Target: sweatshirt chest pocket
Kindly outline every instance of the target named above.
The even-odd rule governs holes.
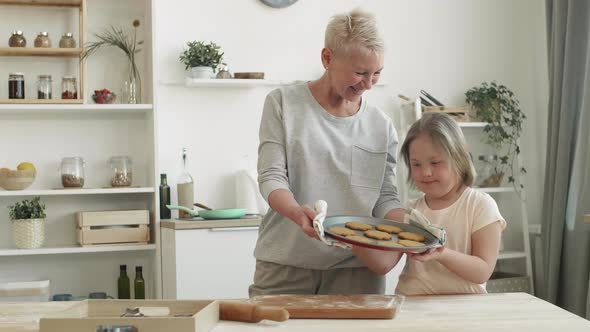
[[[352,185],[371,188],[380,189],[382,184],[386,165],[387,151],[378,151],[365,147],[357,145],[353,145],[352,150],[351,181]]]

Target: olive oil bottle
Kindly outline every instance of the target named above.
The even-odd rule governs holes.
[[[130,299],[130,280],[127,274],[127,266],[125,265],[120,265],[120,275],[118,279],[118,298],[121,299]]]

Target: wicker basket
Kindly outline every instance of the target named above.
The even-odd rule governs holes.
[[[27,249],[40,248],[44,243],[45,237],[45,233],[44,229],[45,219],[18,219],[12,221],[13,240],[17,248],[22,249]]]

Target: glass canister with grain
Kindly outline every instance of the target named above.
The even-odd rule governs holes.
[[[131,186],[133,177],[132,166],[132,161],[130,157],[126,156],[112,156],[108,162],[112,170],[111,183],[111,187],[126,187]]]
[[[23,31],[18,30],[14,30],[16,31],[13,31],[11,36],[8,41],[9,47],[26,47],[26,39],[23,34]]]
[[[85,179],[84,169],[85,163],[83,157],[66,157],[62,158],[60,170],[61,174],[61,178],[62,184],[64,188],[80,188],[84,186],[84,177]]]

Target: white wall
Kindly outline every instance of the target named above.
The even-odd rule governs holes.
[[[529,174],[526,183],[529,194],[529,214],[532,224],[539,219],[542,190],[544,151],[539,143],[544,141],[546,121],[546,68],[544,2],[540,0],[511,1],[507,0],[417,0],[413,1],[371,0],[326,0],[318,1],[302,0],[285,9],[272,9],[255,0],[243,1],[226,0],[206,1],[175,0],[155,2],[155,57],[156,101],[159,117],[159,163],[161,172],[168,173],[175,201],[175,179],[181,172],[180,151],[184,145],[190,152],[189,169],[195,179],[196,200],[218,207],[231,206],[234,202],[232,173],[239,168],[255,165],[258,140],[258,126],[264,97],[270,88],[237,89],[196,89],[157,83],[180,82],[184,76],[184,66],[177,60],[186,41],[195,40],[213,41],[222,46],[230,71],[264,71],[268,79],[285,80],[309,80],[317,78],[321,73],[320,54],[325,26],[331,15],[360,6],[375,13],[387,45],[385,68],[381,80],[389,84],[385,87],[375,87],[370,97],[397,120],[399,116],[399,92],[414,98],[420,89],[426,89],[447,104],[463,104],[465,91],[483,81],[495,80],[513,89],[529,119],[526,125],[522,148]]]

